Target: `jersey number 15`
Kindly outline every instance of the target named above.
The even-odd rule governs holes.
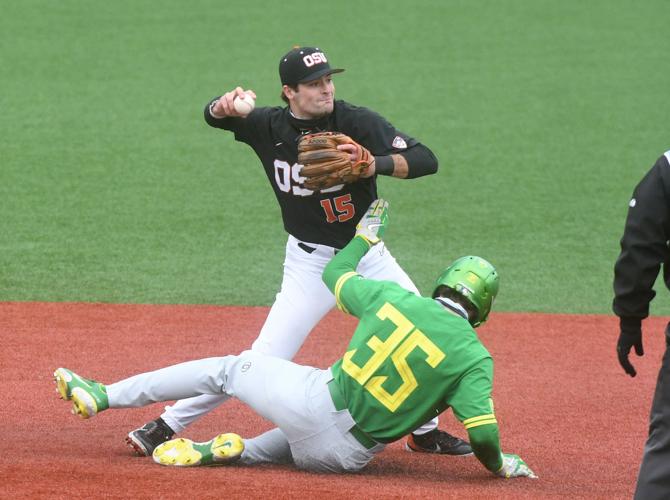
[[[286,161],[275,160],[274,164],[275,170],[275,181],[280,190],[298,196],[309,196],[315,192],[299,186],[305,179],[299,175],[302,166],[298,164],[289,165]],[[327,223],[344,222],[353,218],[355,214],[355,208],[352,202],[351,194],[346,194],[331,198],[320,200],[320,204],[324,211]],[[322,191],[324,193],[340,190],[343,185],[338,185]]]

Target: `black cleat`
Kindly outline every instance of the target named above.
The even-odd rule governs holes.
[[[405,447],[407,451],[462,456],[471,455],[473,452],[469,443],[444,431],[435,429],[425,434],[421,435],[410,434],[406,442]]]
[[[129,433],[125,440],[129,447],[139,456],[151,456],[155,448],[161,444],[169,440],[174,436],[175,432],[160,418],[149,422],[142,427]]]

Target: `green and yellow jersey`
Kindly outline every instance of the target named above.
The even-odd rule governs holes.
[[[333,375],[358,426],[375,440],[388,443],[399,439],[450,407],[468,431],[474,451],[488,469],[497,470],[501,465],[498,429],[491,398],[494,362],[466,318],[433,299],[418,296],[391,282],[364,279],[354,271],[358,263],[368,250],[368,243],[357,236],[324,269],[323,280],[335,295],[339,308],[360,320],[344,356],[332,366]]]

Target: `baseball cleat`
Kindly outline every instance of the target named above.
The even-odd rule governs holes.
[[[179,438],[168,441],[158,446],[153,453],[153,460],[160,465],[183,467],[227,465],[238,460],[244,450],[244,442],[239,435],[232,433],[219,434],[219,435],[207,442],[197,443],[185,438]]]
[[[473,454],[472,449],[469,443],[444,431],[436,429],[422,435],[409,434],[405,447],[406,451],[415,452],[430,453],[457,456],[465,456]]]
[[[129,433],[125,440],[128,446],[139,456],[151,456],[155,448],[161,444],[171,439],[175,433],[161,417],[149,422],[142,427],[134,430]]]
[[[69,369],[63,368],[58,368],[54,373],[54,377],[57,387],[57,391],[62,399],[73,401],[72,413],[86,419],[94,416],[109,407],[105,386],[99,382],[81,377]]]

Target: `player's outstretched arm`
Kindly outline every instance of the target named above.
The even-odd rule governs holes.
[[[340,278],[349,273],[355,273],[358,264],[370,247],[380,242],[383,234],[388,224],[388,202],[382,199],[378,199],[373,202],[358,223],[355,236],[341,251],[337,253],[325,268],[322,277],[324,282],[337,298],[336,287]]]
[[[478,460],[490,471],[500,477],[508,478],[517,477],[523,477],[538,478],[519,456],[515,455],[502,453],[500,445],[498,424],[493,423],[472,427],[468,429],[468,436],[474,453]],[[483,417],[478,417],[480,422]]]
[[[476,458],[489,470],[494,473],[501,468],[503,464],[499,436],[499,429],[497,423],[490,423],[468,428],[467,419],[465,422],[469,440]]]

